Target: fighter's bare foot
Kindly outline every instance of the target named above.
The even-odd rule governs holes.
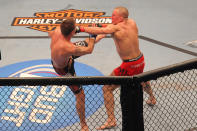
[[[111,123],[107,122],[101,126],[95,129],[100,130],[109,129],[115,127],[116,126],[116,122],[109,122]]]
[[[156,103],[156,99],[154,98],[150,98],[145,102],[150,106],[154,106]]]

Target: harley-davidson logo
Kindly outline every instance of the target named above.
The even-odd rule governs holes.
[[[76,21],[76,25],[79,26],[90,26],[94,23],[108,24],[112,23],[111,17],[107,16],[102,16],[105,15],[105,12],[100,12],[84,11],[72,9],[68,9],[70,10],[66,10],[51,12],[44,12],[34,13],[34,17],[15,17],[12,23],[12,26],[29,26],[26,28],[28,28],[44,32],[48,32],[53,30],[65,19],[69,17],[74,17]]]

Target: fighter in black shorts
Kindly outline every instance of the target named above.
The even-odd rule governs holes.
[[[99,41],[99,40],[104,37],[96,37],[96,35],[92,36],[94,37],[87,38],[83,41],[78,42],[74,44],[71,40],[73,37],[78,31],[76,27],[76,22],[74,18],[68,17],[70,18],[66,18],[59,26],[58,25],[54,31],[49,32],[49,35],[51,39],[50,50],[51,48],[51,58],[53,66],[56,72],[61,76],[75,76],[74,63],[74,59],[80,56],[91,54],[94,48],[95,43]],[[70,85],[69,89],[70,88],[74,94],[76,98],[76,110],[80,119],[81,131],[89,131],[88,124],[87,126],[85,115],[85,95],[84,91],[81,87],[80,85],[74,84],[75,85]]]
[[[71,56],[68,61],[68,63],[66,67],[62,68],[57,68],[53,66],[54,70],[57,71],[55,72],[61,76],[69,76],[67,77],[72,76],[76,76],[75,70],[74,67],[74,59],[81,57],[79,56]],[[80,85],[71,85],[73,86],[69,86],[69,87],[74,94],[78,94],[82,89],[82,86]],[[88,45],[89,44],[85,41],[78,41],[80,42],[72,43],[76,46],[82,46],[87,47]],[[53,65],[53,61],[51,61],[52,65]]]

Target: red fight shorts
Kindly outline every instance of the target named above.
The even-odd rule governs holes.
[[[114,69],[113,73],[114,72],[116,76],[131,76],[139,74],[143,72],[145,64],[144,59],[144,58],[143,54],[140,54],[137,58],[126,60],[124,60],[120,66],[115,69]]]

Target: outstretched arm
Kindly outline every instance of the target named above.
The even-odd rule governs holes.
[[[111,25],[106,26],[108,27],[82,27],[84,28],[84,32],[92,34],[111,34],[117,31],[117,27],[116,26],[111,24]]]
[[[79,26],[81,27],[77,26],[76,29],[76,33],[83,32],[85,32],[91,34],[111,34],[117,31],[118,31],[118,26],[111,24],[106,27],[87,27]]]

